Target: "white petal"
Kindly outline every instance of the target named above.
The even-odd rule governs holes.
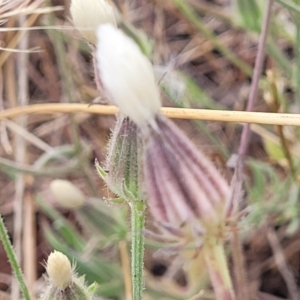
[[[97,27],[101,24],[110,23],[116,25],[117,21],[117,12],[115,8],[105,0],[72,0],[70,8],[70,12],[75,26],[81,33],[84,38],[91,43],[95,45],[96,43],[96,33]]]
[[[153,122],[156,114],[159,113],[161,103],[158,87],[156,83],[152,66],[149,60],[144,56],[135,42],[121,31],[109,24],[99,26],[97,33],[98,38],[96,55],[99,77],[108,96],[120,109],[121,113],[129,118],[141,127]]]

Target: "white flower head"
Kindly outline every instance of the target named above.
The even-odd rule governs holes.
[[[72,281],[73,272],[71,264],[69,260],[65,255],[60,252],[56,251],[54,251],[49,255],[46,266],[46,270],[50,280],[53,284],[61,290],[65,290],[67,287],[71,285]]]
[[[50,189],[55,198],[60,205],[65,208],[70,209],[75,209],[80,207],[84,204],[85,198],[85,197],[81,190],[74,185],[74,184],[69,181],[65,180],[57,179],[52,181],[50,185]]]
[[[149,60],[144,56],[135,42],[121,31],[109,24],[100,25],[97,31],[97,36],[98,40],[96,48],[96,55],[97,65],[101,82],[107,95],[112,102],[119,107],[120,111],[124,116],[128,117],[140,127],[143,127],[148,124],[154,123],[155,116],[159,113],[161,104],[159,90],[155,80],[153,69]]]
[[[96,37],[96,33],[97,27],[101,24],[110,23],[116,26],[118,17],[118,13],[115,7],[106,0],[72,0],[71,3],[70,10],[75,28],[80,31],[82,35],[86,40],[95,45],[97,40]]]

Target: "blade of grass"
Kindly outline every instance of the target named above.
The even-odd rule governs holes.
[[[62,34],[58,31],[52,31],[48,30],[49,36],[53,43],[56,54],[59,69],[62,77],[63,95],[67,102],[72,103],[74,102],[72,92],[74,85],[73,78],[69,75],[73,73],[72,72],[68,63],[67,63],[65,54],[66,52],[63,38]],[[78,157],[78,161],[82,170],[85,179],[90,189],[94,195],[97,195],[97,190],[93,182],[91,173],[88,167],[89,163],[88,159],[83,154],[83,147],[80,139],[80,135],[79,128],[72,115],[71,118],[71,137],[76,149],[76,152]],[[50,26],[56,26],[55,16],[52,12],[49,15],[49,20]]]
[[[46,176],[55,177],[64,176],[68,174],[71,174],[77,171],[80,172],[80,169],[77,162],[70,162],[69,164],[62,167],[54,167],[42,169],[19,163],[0,157],[0,163],[1,171],[6,173],[8,174],[12,174],[12,177],[15,177],[16,173],[20,172],[21,173],[25,173],[30,174],[34,176]]]
[[[295,14],[293,19],[294,19],[296,26],[296,31],[295,50],[295,65],[296,69],[295,76],[295,84],[296,96],[296,100],[298,104],[299,109],[300,107],[300,64],[300,24],[299,15],[297,15]]]
[[[284,7],[298,14],[300,14],[300,5],[298,5],[295,3],[291,1],[287,0],[276,0],[276,2],[278,2],[280,4]]]
[[[268,54],[272,56],[275,60],[278,65],[285,74],[290,78],[292,78],[293,72],[291,63],[289,59],[284,55],[275,42],[274,37],[270,37],[268,40],[266,49],[267,49]]]
[[[15,274],[19,284],[21,290],[26,300],[31,300],[31,298],[29,292],[25,283],[23,275],[21,269],[19,265],[12,245],[9,238],[3,219],[1,215],[0,216],[0,238],[2,242],[4,248],[9,260],[11,266],[13,271]]]
[[[27,255],[31,255],[24,247],[24,240],[26,237],[24,234],[24,214],[25,182],[25,178],[21,172],[20,174],[16,174],[14,204],[14,230],[13,237],[15,253],[17,258],[21,265]],[[28,105],[29,97],[29,85],[28,87],[29,79],[27,69],[28,58],[28,53],[20,53],[17,60],[18,72],[18,106],[23,106]],[[25,140],[21,134],[15,134],[15,144],[16,148],[14,152],[16,164],[17,163],[23,164],[27,159],[27,145]],[[18,47],[20,50],[24,50],[28,48],[29,42],[29,36],[27,32],[19,39]],[[12,299],[18,299],[20,293],[19,284],[13,279],[11,287],[11,295]],[[17,124],[21,127],[26,128],[27,124],[27,116],[22,116],[17,120]],[[25,16],[22,15],[18,17],[18,24],[20,27],[28,21]]]
[[[190,22],[215,46],[225,58],[244,72],[246,75],[251,76],[252,74],[252,67],[240,58],[232,51],[221,43],[215,35],[206,25],[195,12],[192,7],[188,5],[186,1],[182,0],[173,0],[173,2]]]
[[[233,25],[232,19],[230,15],[225,13],[224,10],[220,8],[216,8],[215,5],[210,4],[203,2],[204,3],[197,1],[199,0],[188,0],[188,3],[194,7],[195,9],[200,11],[206,14],[213,15],[224,21],[229,24]]]

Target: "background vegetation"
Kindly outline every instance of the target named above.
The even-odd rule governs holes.
[[[115,116],[100,116],[83,113],[50,115],[43,112],[0,121],[0,208],[32,294],[39,294],[43,289],[44,261],[52,249],[59,250],[76,262],[78,274],[85,274],[89,283],[99,283],[97,294],[106,299],[129,299],[125,292],[130,276],[128,267],[129,251],[129,222],[127,206],[108,199],[113,198],[95,171],[94,160],[104,161],[109,133],[115,122]],[[161,87],[165,106],[234,110],[246,110],[265,9],[273,1],[245,0],[137,0],[133,1],[115,0],[126,21],[133,24],[148,37],[158,81]],[[237,275],[234,281],[239,287],[248,291],[250,299],[300,299],[298,291],[300,266],[299,180],[300,132],[298,127],[252,124],[244,176],[244,197],[240,201],[240,212],[237,225],[234,229],[242,245],[247,285],[240,286]],[[43,103],[97,103],[103,100],[94,83],[91,50],[71,26],[68,0],[2,1],[0,3],[0,47],[0,115],[11,108]],[[300,113],[300,3],[292,0],[276,0],[272,7],[262,73],[259,82],[259,92],[252,111]],[[215,299],[206,278],[202,260],[180,256],[177,250],[146,235],[146,284],[145,299]],[[230,181],[233,172],[228,163],[240,147],[242,124],[178,120],[179,124],[198,147],[208,155]],[[59,178],[68,179],[85,194],[85,205],[75,209],[67,209],[66,205],[57,202],[49,188],[52,180]],[[4,250],[0,246],[0,299],[18,299],[18,288],[12,277]],[[147,229],[153,233],[157,229],[147,214]],[[229,259],[234,261],[233,246],[229,244]]]

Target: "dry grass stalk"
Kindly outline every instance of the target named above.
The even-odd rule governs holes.
[[[300,114],[274,113],[237,111],[217,110],[198,109],[178,108],[164,107],[160,109],[164,115],[170,118],[181,119],[215,121],[226,122],[264,124],[294,126],[300,126]],[[94,105],[91,106],[86,104],[52,103],[54,104],[47,103],[45,104],[36,104],[22,107],[10,108],[0,112],[0,120],[8,119],[12,119],[22,115],[33,114],[46,114],[65,113],[69,114],[78,113],[86,113],[104,115],[113,115],[119,112],[118,108],[114,106]]]

